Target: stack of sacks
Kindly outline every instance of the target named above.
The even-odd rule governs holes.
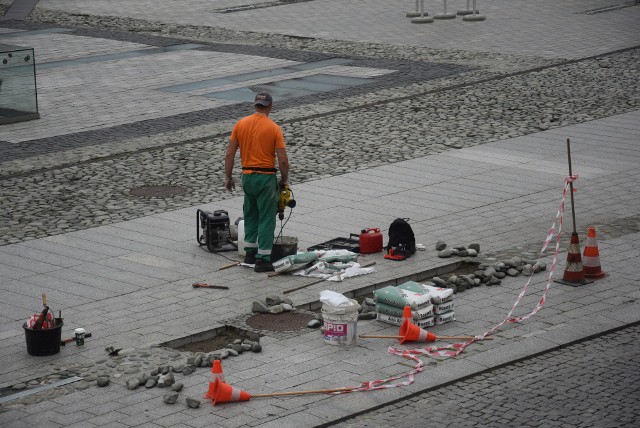
[[[453,290],[438,287],[431,283],[421,284],[410,281],[395,287],[389,286],[373,292],[376,301],[377,319],[381,321],[396,325],[401,325],[403,321],[402,317],[404,306],[409,305],[412,311],[412,322],[421,328],[437,325],[455,320],[455,314],[453,310]]]
[[[413,291],[427,293],[431,296],[431,300],[433,304],[434,322],[437,325],[443,324],[450,321],[454,321],[455,317],[453,297],[453,289],[441,288],[432,283],[419,284],[415,282],[411,281],[397,287]]]
[[[395,325],[402,325],[403,321],[403,312],[405,306],[410,306],[412,314],[412,322],[416,325],[422,328],[434,326],[433,307],[429,292],[408,290],[399,287],[388,286],[374,291],[374,299],[376,303],[377,319],[384,322]]]

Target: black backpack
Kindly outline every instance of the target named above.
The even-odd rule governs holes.
[[[389,240],[386,249],[388,254],[404,255],[404,257],[408,257],[416,251],[415,240],[415,236],[411,227],[407,221],[408,219],[398,218],[393,221],[389,228]]]

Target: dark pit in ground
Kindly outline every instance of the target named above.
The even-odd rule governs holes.
[[[228,344],[232,343],[237,339],[243,340],[245,339],[249,339],[249,333],[239,330],[226,330],[217,334],[215,337],[189,343],[176,347],[171,347],[179,351],[195,352],[204,352],[206,353],[219,350],[225,348]]]

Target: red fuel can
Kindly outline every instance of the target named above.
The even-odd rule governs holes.
[[[383,237],[381,232],[379,228],[368,228],[362,230],[359,236],[360,248],[360,254],[367,254],[374,253],[382,251],[383,247]]]

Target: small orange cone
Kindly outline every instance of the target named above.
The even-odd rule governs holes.
[[[248,401],[252,398],[250,394],[232,386],[225,383],[219,379],[216,379],[213,390],[213,406],[222,403],[244,401]]]
[[[412,308],[408,305],[406,305],[403,310],[403,314],[402,318],[404,319],[408,319],[411,323],[412,321],[413,315],[411,309]]]
[[[595,227],[589,227],[586,244],[584,250],[583,257],[584,276],[588,278],[601,278],[605,276],[605,272],[601,270],[599,251],[596,240],[596,234]]]
[[[214,360],[212,367],[211,374],[211,378],[209,383],[208,392],[203,397],[211,400],[215,398],[215,384],[216,380],[220,380],[222,382],[226,381],[223,373],[220,360]]]
[[[403,337],[400,340],[400,344],[409,341],[429,342],[433,342],[437,339],[436,335],[425,330],[412,323],[409,319],[405,319],[400,329],[399,335]]]
[[[574,231],[571,236],[570,244],[568,250],[567,261],[562,280],[563,283],[570,285],[582,285],[586,283],[584,274],[584,270],[581,258],[578,234]]]

